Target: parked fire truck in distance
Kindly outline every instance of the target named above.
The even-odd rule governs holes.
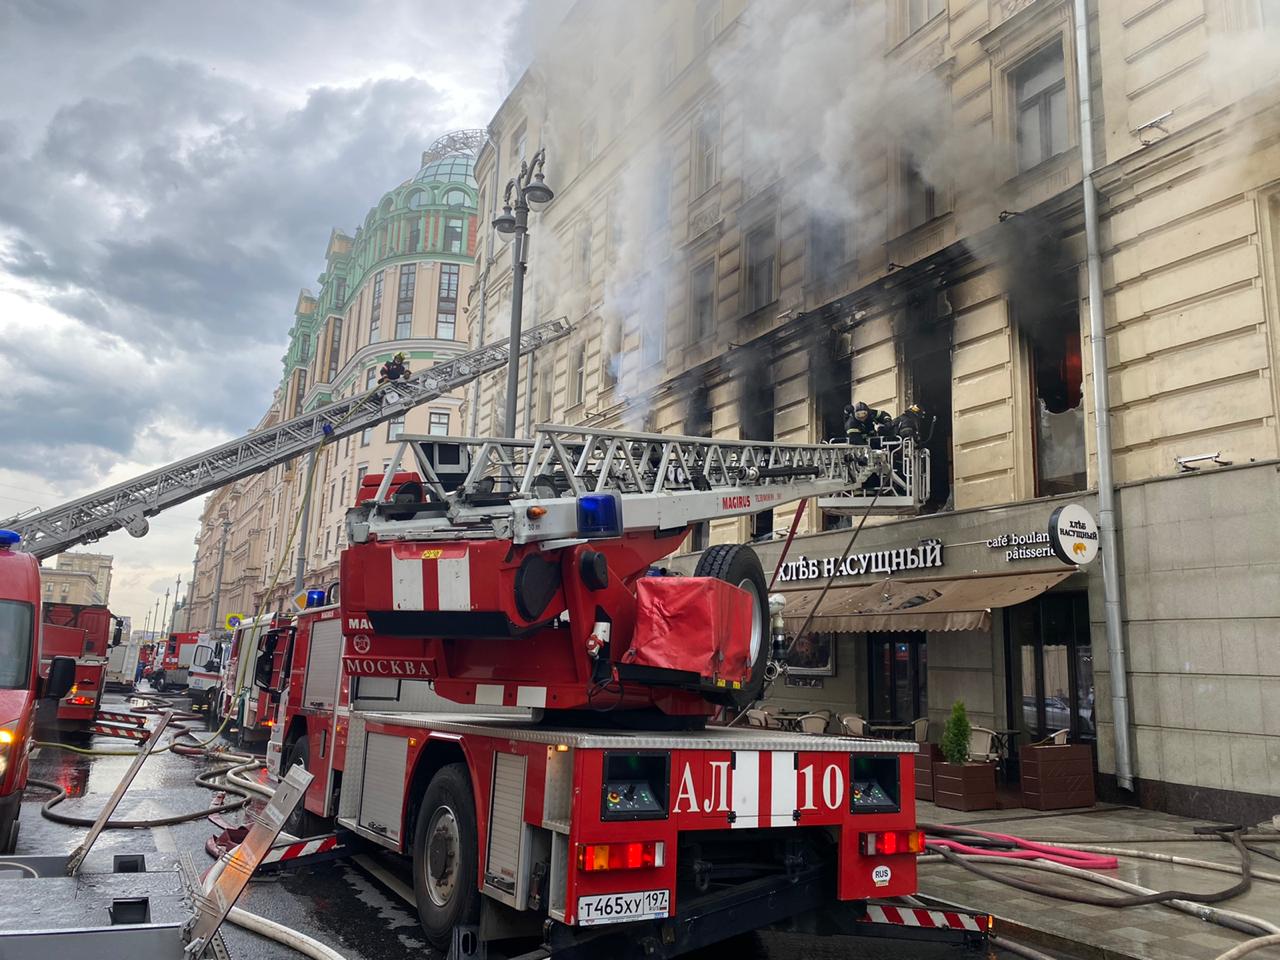
[[[105,682],[108,689],[130,691],[134,688],[136,680],[140,675],[138,671],[139,660],[144,647],[138,640],[129,638],[109,650]]]
[[[87,735],[95,719],[106,684],[109,651],[120,642],[124,622],[102,604],[84,605],[61,603],[44,603],[42,609],[42,631],[40,647],[40,674],[47,677],[54,657],[66,656],[76,660],[74,685],[58,703],[56,709],[42,708],[38,718],[40,725],[64,734]]]
[[[193,709],[197,710],[210,708],[218,685],[221,679],[222,667],[230,648],[230,641],[204,639],[195,647],[188,675],[188,691]]]
[[[274,754],[317,775],[305,809],[321,817],[336,804],[338,825],[411,860],[420,921],[432,945],[446,950],[459,929],[538,937],[554,955],[672,956],[811,911],[857,928],[871,899],[916,893],[916,857],[924,847],[914,817],[913,744],[707,725],[719,705],[733,716],[760,694],[770,642],[765,573],[751,547],[726,544],[706,550],[694,577],[649,576],[652,564],[678,548],[691,524],[855,489],[890,465],[856,460],[839,447],[738,442],[540,426],[532,440],[461,440],[407,436],[373,495],[367,478],[348,517],[349,546],[341,556],[340,606],[300,614],[290,655],[272,667],[287,672],[282,707]],[[441,711],[440,696],[473,711],[526,708],[527,716],[489,716]],[[341,672],[329,660],[336,628],[343,633]],[[410,453],[418,469],[399,468]]]
[[[271,688],[271,677],[279,673],[294,630],[292,619],[277,613],[244,620],[233,632],[229,650],[222,662],[218,684],[211,696],[211,723],[219,726],[228,715],[236,738],[241,744],[260,743],[269,739],[275,721],[280,692]]]
[[[38,632],[43,625],[41,618],[42,603],[38,562],[34,557],[14,549],[19,537],[10,531],[0,529],[0,854],[11,853],[16,845],[21,798],[28,778],[28,756],[33,738],[37,703],[43,695],[59,701],[66,696],[74,683],[76,664],[73,658],[62,656],[52,658],[46,677],[39,674]]]
[[[185,687],[188,683],[188,674],[197,645],[205,639],[206,635],[196,632],[169,633],[167,639],[156,642],[155,650],[144,676],[157,691]]]

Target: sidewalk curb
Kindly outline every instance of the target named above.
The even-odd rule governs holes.
[[[992,911],[987,911],[994,919],[993,934],[998,937],[1007,935],[1009,939],[1031,946],[1065,953],[1075,960],[1149,960],[1149,956],[1144,956],[1067,938],[1055,933],[1014,920]],[[919,899],[950,909],[981,913],[985,911],[924,893],[919,891],[916,895]]]

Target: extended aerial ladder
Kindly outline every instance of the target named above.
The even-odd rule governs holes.
[[[696,717],[708,711],[708,701],[742,706],[759,695],[767,659],[767,589],[760,562],[750,548],[720,544],[703,553],[697,576],[726,581],[741,589],[727,593],[708,584],[662,585],[645,576],[652,566],[677,548],[692,525],[776,508],[791,501],[851,494],[875,500],[877,489],[891,485],[899,450],[836,444],[796,444],[714,439],[540,424],[531,439],[450,438],[405,435],[375,495],[349,511],[341,577],[347,670],[353,675],[431,678],[439,695],[459,702],[596,711],[604,690],[610,707]],[[688,642],[663,633],[672,623],[707,618]]]
[[[4,520],[0,527],[20,533],[24,550],[44,559],[122,528],[139,538],[149,530],[148,518],[166,509],[304,454],[326,437],[335,440],[387,421],[507,364],[510,346],[504,341],[465,352],[405,378],[330,404],[127,481],[53,508]],[[567,335],[570,325],[563,317],[522,332],[519,350],[520,356]]]

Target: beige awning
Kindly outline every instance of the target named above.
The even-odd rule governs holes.
[[[1016,605],[1036,597],[1073,574],[1075,568],[1062,567],[1046,570],[1022,571],[965,577],[905,579],[886,579],[870,583],[830,586],[807,630],[826,632],[948,631],[985,629],[990,623],[990,610]],[[822,594],[822,584],[805,589],[779,591],[786,599],[783,615],[789,630],[800,630]]]

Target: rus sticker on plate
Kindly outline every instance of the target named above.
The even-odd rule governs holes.
[[[577,909],[577,923],[582,926],[635,921],[669,917],[669,891],[665,889],[579,897]]]

